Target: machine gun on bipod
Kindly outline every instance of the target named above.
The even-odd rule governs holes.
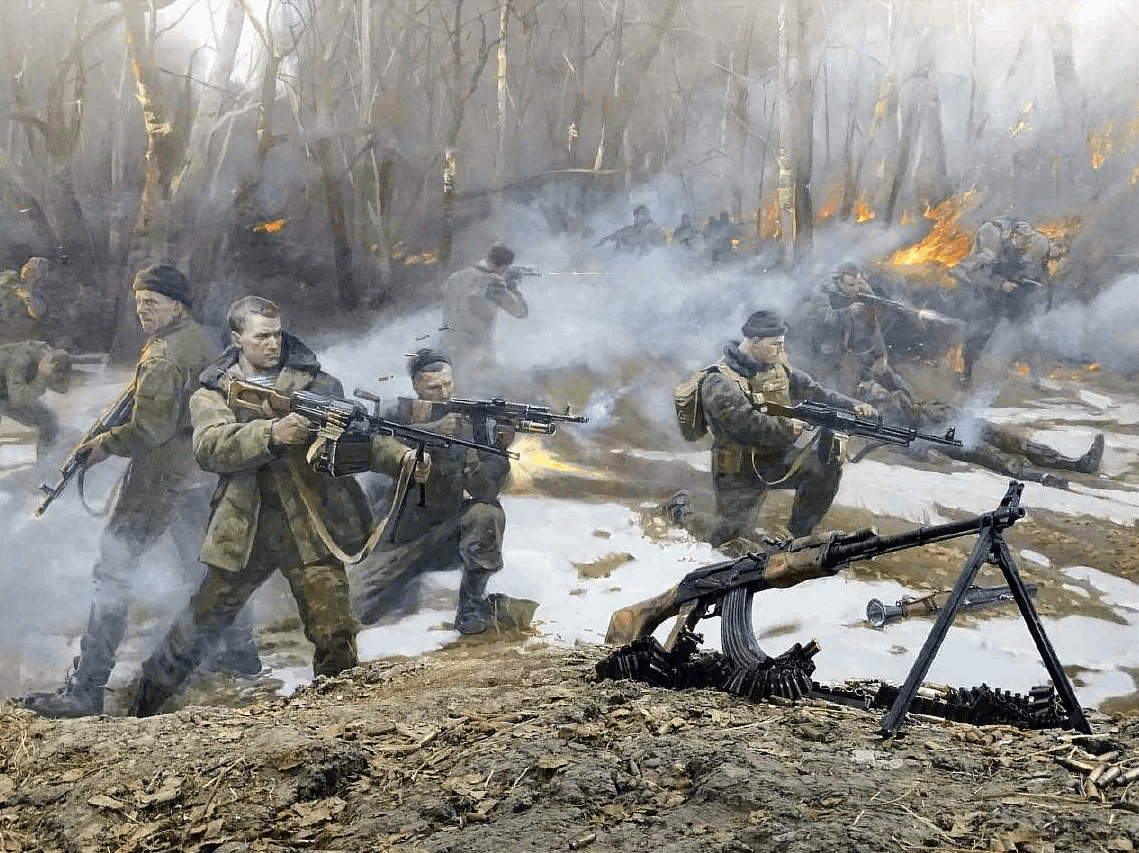
[[[793,699],[812,693],[812,656],[820,650],[817,642],[795,646],[773,659],[759,647],[751,621],[754,593],[833,575],[852,562],[969,535],[978,536],[972,552],[948,596],[904,684],[893,696],[889,712],[882,720],[882,734],[894,735],[914,701],[919,687],[981,566],[990,562],[1000,568],[1049,674],[1064,715],[1059,724],[1087,733],[1091,730],[1032,604],[1031,595],[1019,575],[1002,535],[1026,513],[1019,503],[1024,484],[1013,481],[997,509],[955,522],[919,528],[885,538],[868,529],[851,534],[835,533],[772,543],[769,549],[702,567],[687,574],[676,586],[655,597],[616,611],[611,618],[605,642],[626,645],[597,666],[599,675],[623,678],[622,669],[636,667],[640,672],[678,686],[708,682],[735,694],[758,698],[776,694]],[[723,658],[694,661],[691,656],[702,638],[692,631],[701,619],[720,616]],[[657,643],[652,633],[670,617],[676,620],[665,643]]]

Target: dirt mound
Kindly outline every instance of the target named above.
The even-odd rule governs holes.
[[[49,722],[9,704],[0,715],[0,851],[238,851],[251,850],[532,851],[584,849],[682,853],[812,850],[982,849],[999,851],[1132,850],[1139,844],[1139,719],[1092,715],[1093,736],[913,720],[896,739],[880,740],[877,715],[826,703],[756,704],[714,691],[668,691],[630,682],[594,681],[594,665],[605,653],[594,646],[568,650],[511,643],[464,644],[424,659],[378,662],[318,683],[287,698],[263,699],[241,708],[191,707],[147,720],[108,717]]]

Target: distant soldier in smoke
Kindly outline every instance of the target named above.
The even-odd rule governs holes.
[[[716,547],[734,548],[732,541],[743,537],[745,550],[754,544],[756,518],[771,488],[795,491],[788,528],[791,536],[805,536],[819,524],[837,495],[845,453],[844,442],[830,431],[820,430],[801,441],[805,423],[762,413],[759,406],[768,401],[788,406],[807,399],[846,409],[871,418],[878,412],[870,405],[825,388],[806,373],[792,367],[784,349],[786,327],[775,311],[761,310],[752,314],[742,327],[743,340],[726,345],[721,360],[708,369],[700,384],[700,399],[708,429],[712,436],[712,475],[716,501],[715,517],[692,509],[686,491],[677,492],[665,506],[666,518]]]
[[[653,219],[649,208],[642,204],[636,207],[633,212],[634,223],[611,233],[600,240],[593,248],[598,248],[612,241],[617,252],[626,252],[644,255],[652,250],[665,244],[665,236],[663,230]]]
[[[41,451],[54,443],[60,430],[56,413],[40,399],[47,389],[63,395],[70,387],[72,363],[69,354],[40,341],[23,341],[0,345],[0,418],[6,417],[38,430],[37,446]]]
[[[315,355],[298,339],[282,331],[279,306],[254,295],[234,302],[227,317],[233,344],[202,377],[190,400],[194,454],[203,468],[221,475],[200,554],[208,569],[199,588],[158,647],[143,664],[135,689],[132,715],[152,716],[173,696],[255,591],[278,569],[290,584],[308,640],[314,645],[313,668],[315,675],[334,675],[357,664],[356,635],[359,626],[351,612],[345,567],[332,548],[355,550],[365,542],[370,517],[362,491],[355,479],[319,473],[305,463],[305,449],[313,439],[317,425],[296,412],[277,418],[231,403],[223,387],[230,377],[268,387],[285,396],[302,390],[342,399],[341,382],[322,371]],[[373,470],[394,474],[413,451],[394,439],[376,437],[369,445]]]
[[[520,319],[526,318],[530,310],[519,289],[517,277],[506,274],[515,257],[514,253],[502,243],[494,243],[485,258],[452,274],[444,284],[443,319],[444,330],[440,338],[440,348],[449,353],[460,376],[466,383],[471,384],[485,372],[497,366],[494,339],[498,310]]]
[[[673,232],[671,241],[673,245],[677,245],[684,249],[689,250],[695,248],[695,244],[699,236],[695,228],[692,224],[689,214],[686,213],[682,214],[680,223]]]
[[[24,705],[47,717],[75,717],[103,713],[104,691],[126,632],[129,607],[142,558],[169,532],[187,574],[198,576],[197,549],[207,512],[211,485],[196,465],[190,445],[189,398],[213,348],[189,313],[192,300],[186,277],[173,266],[157,265],[142,269],[133,279],[136,309],[143,331],[151,336],[140,353],[132,384],[133,406],[129,420],[98,435],[85,447],[87,468],[100,463],[112,455],[130,458],[130,465],[100,542],[100,556],[93,569],[94,589],[87,629],[80,641],[80,654],[64,686],[56,692],[31,694]],[[247,621],[226,636],[225,666],[250,675],[262,669]]]
[[[739,228],[732,222],[727,211],[721,211],[718,219],[710,218],[706,224],[704,234],[704,241],[710,253],[710,259],[714,262],[720,262],[729,258],[734,250],[741,235]]]
[[[855,264],[845,263],[839,267],[833,278],[823,286],[807,304],[805,325],[808,332],[808,345],[812,351],[812,370],[817,377],[850,396],[859,396],[856,391],[860,384],[877,384],[876,396],[884,396],[900,392],[909,397],[912,393],[906,380],[889,364],[887,343],[881,307],[884,303]]]
[[[1048,265],[1051,249],[1048,237],[1035,230],[1029,222],[1006,219],[988,220],[980,226],[974,238],[973,250],[951,273],[970,287],[971,291],[966,297],[970,304],[968,317],[970,328],[963,345],[963,381],[971,381],[974,366],[1001,321],[1021,322],[1048,305]]]
[[[425,506],[409,499],[397,526],[395,543],[382,547],[350,573],[354,611],[365,624],[373,623],[402,608],[409,595],[416,593],[418,577],[425,572],[463,568],[455,626],[463,634],[483,633],[494,618],[494,602],[502,596],[488,597],[485,592],[489,578],[503,567],[502,548],[505,515],[498,497],[510,473],[509,459],[460,446],[432,451],[432,471],[425,487]],[[453,395],[454,379],[449,358],[438,349],[419,349],[409,362],[408,369],[417,397],[406,410],[393,413],[395,418],[442,434],[472,439],[472,424],[456,413],[446,414],[440,420],[428,422],[415,403],[448,401]],[[501,428],[491,438],[499,447],[508,448],[514,437],[513,429]]]

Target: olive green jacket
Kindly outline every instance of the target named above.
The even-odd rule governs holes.
[[[168,501],[173,490],[204,486],[207,482],[195,462],[191,447],[191,428],[188,401],[197,384],[197,377],[210,360],[214,348],[196,322],[187,315],[169,329],[147,341],[140,354],[131,385],[134,401],[130,419],[122,425],[107,430],[95,439],[111,454],[130,458],[131,462],[110,521],[111,525],[147,523],[156,501]]]
[[[240,571],[250,559],[263,503],[279,505],[294,540],[299,564],[326,563],[335,560],[317,530],[303,496],[305,492],[334,543],[347,552],[359,551],[367,537],[372,521],[363,492],[353,477],[336,478],[317,472],[305,462],[305,447],[283,448],[269,446],[273,421],[244,409],[231,409],[218,385],[218,375],[211,369],[203,374],[204,384],[191,397],[194,453],[202,469],[219,474],[219,482],[211,504],[211,514],[201,552],[201,561],[224,570]],[[284,396],[303,390],[331,397],[343,398],[342,384],[321,370],[315,355],[296,338],[285,334],[281,368],[273,387]],[[413,451],[393,439],[377,437],[372,440],[372,470],[395,476],[405,456]],[[227,375],[244,378],[237,363],[238,352],[231,347],[216,363]],[[303,493],[294,480],[294,472],[303,484]]]

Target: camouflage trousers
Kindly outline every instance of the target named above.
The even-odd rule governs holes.
[[[833,448],[833,434],[823,433],[804,451],[796,447],[789,450],[781,463],[759,470],[745,460],[739,473],[726,473],[713,469],[713,482],[716,504],[715,515],[683,507],[679,514],[681,526],[694,536],[717,548],[741,536],[747,539],[755,538],[759,513],[770,491],[774,489],[795,491],[791,512],[787,527],[792,536],[802,536],[811,532],[821,521],[833,502],[841,480],[843,456]],[[786,479],[782,479],[800,452],[806,454],[800,467]]]
[[[408,590],[422,573],[463,568],[464,576],[493,574],[503,567],[502,544],[505,525],[505,514],[500,505],[469,500],[462,505],[458,513],[429,528],[426,532],[407,542],[396,544],[376,553],[351,571],[352,610],[364,624],[372,624],[405,606]]]
[[[242,570],[230,571],[209,565],[201,585],[158,648],[142,665],[142,681],[146,692],[167,697],[174,695],[216,640],[230,625],[254,592],[278,569],[283,574],[295,599],[306,637],[315,647],[313,662],[314,675],[333,675],[357,665],[356,635],[359,627],[350,610],[347,576],[343,564],[331,557],[320,563],[302,564],[287,522],[280,510],[262,508],[250,558]]]

